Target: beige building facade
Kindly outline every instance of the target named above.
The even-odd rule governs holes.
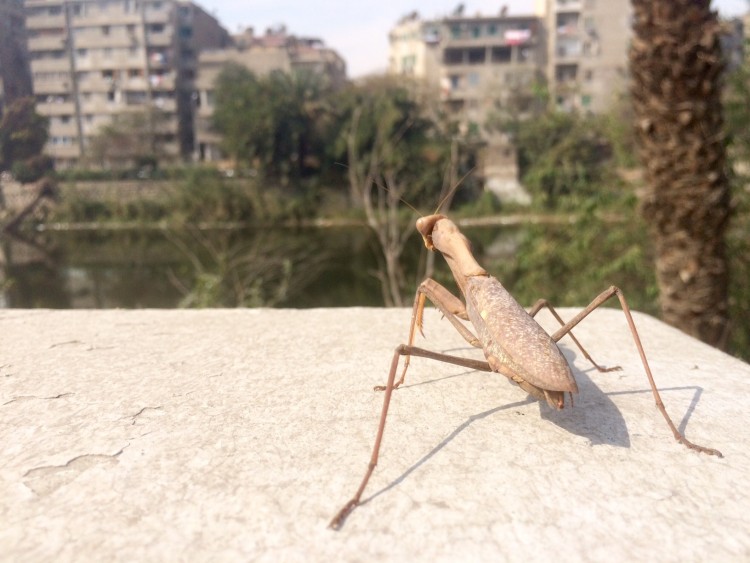
[[[627,86],[627,62],[632,12],[629,0],[534,0],[534,13],[526,16],[509,16],[502,10],[491,16],[466,16],[461,9],[440,19],[424,20],[415,12],[403,17],[389,32],[389,71],[394,74],[412,76],[438,89],[450,108],[469,124],[482,121],[491,106],[510,107],[523,102],[518,96],[537,86],[546,85],[551,103],[558,109],[597,112],[606,111]]]
[[[156,135],[160,146],[169,160],[177,161],[189,158],[193,148],[192,97],[199,49],[225,46],[229,41],[229,35],[214,18],[192,3],[173,0],[25,0],[26,23],[34,93],[39,113],[49,118],[50,134],[46,152],[53,157],[58,168],[69,168],[85,163],[87,154],[100,129],[111,122],[114,115],[156,109],[161,115]]]
[[[536,3],[537,13],[544,22],[548,39],[548,67],[546,73],[552,102],[557,109],[570,111],[575,110],[597,113],[607,111],[627,87],[628,46],[632,35],[631,26],[632,10],[630,0],[543,0]]]

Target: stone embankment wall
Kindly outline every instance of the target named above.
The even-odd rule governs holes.
[[[153,181],[127,180],[125,181],[82,181],[61,183],[58,187],[61,199],[67,196],[74,196],[93,201],[119,201],[123,203],[154,199],[174,188],[174,183],[169,181]],[[0,214],[13,216],[33,200],[36,194],[33,184],[20,184],[7,175],[0,178]]]

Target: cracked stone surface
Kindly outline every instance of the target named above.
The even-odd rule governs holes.
[[[692,452],[675,441],[657,410],[621,311],[599,309],[575,331],[598,363],[622,366],[623,371],[600,374],[594,371],[567,337],[560,342],[581,389],[573,408],[552,412],[500,376],[414,357],[405,386],[394,392],[380,459],[360,505],[337,533],[326,527],[331,517],[356,491],[369,459],[384,396],[371,388],[385,382],[393,351],[406,338],[411,311],[357,308],[304,310],[102,311],[2,310],[0,320],[0,559],[11,561],[267,561],[394,560],[729,561],[750,560],[750,492],[745,484],[750,473],[750,367],[643,314],[635,317],[668,412],[690,440],[722,450],[724,459]],[[443,352],[480,358],[438,313],[430,309],[418,345]],[[555,321],[541,312],[543,326],[553,330]]]

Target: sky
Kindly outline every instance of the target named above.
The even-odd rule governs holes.
[[[194,0],[207,11],[217,17],[222,25],[234,33],[246,27],[253,27],[256,33],[262,34],[267,28],[285,24],[289,33],[300,36],[317,37],[323,40],[327,46],[333,48],[346,60],[348,76],[354,78],[373,72],[386,71],[388,52],[388,32],[400,18],[410,12],[417,11],[425,20],[448,15],[462,1],[466,5],[465,14],[497,14],[502,5],[508,5],[508,15],[524,15],[533,13],[534,0],[288,0]],[[712,4],[722,17],[731,17],[745,13],[750,6],[749,0],[713,0]]]

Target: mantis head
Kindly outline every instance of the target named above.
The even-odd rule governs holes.
[[[422,237],[426,248],[433,251],[435,249],[432,238],[433,231],[437,222],[442,219],[447,219],[443,214],[435,214],[428,216],[419,218],[416,222],[416,228]]]
[[[478,264],[472,254],[470,242],[459,230],[455,223],[442,214],[436,214],[417,219],[416,226],[423,239],[427,249],[440,251],[448,264],[459,286],[463,289],[466,277],[477,276],[488,276],[487,272]]]

